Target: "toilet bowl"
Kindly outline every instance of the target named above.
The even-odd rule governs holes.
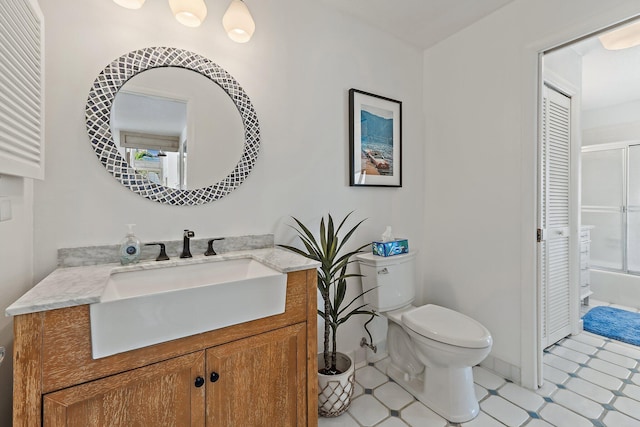
[[[414,265],[415,253],[384,258],[369,254],[357,255],[363,277],[363,287],[365,302],[388,319],[387,346],[390,360],[387,366],[387,374],[429,408],[451,422],[460,423],[469,421],[477,416],[479,407],[474,388],[472,367],[484,360],[491,350],[493,341],[490,333],[482,324],[463,314],[447,308],[432,304],[417,306],[412,305],[414,297]]]
[[[472,367],[484,360],[491,350],[492,338],[488,330],[475,320],[455,311],[435,305],[430,304],[409,310],[402,315],[403,329],[411,339],[414,345],[413,349],[417,359],[425,365],[423,377],[423,388],[419,391],[421,395],[419,399],[435,412],[452,422],[466,422],[476,417],[479,411],[479,407],[473,383],[473,374]]]

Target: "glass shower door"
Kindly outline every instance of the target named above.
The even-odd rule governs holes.
[[[625,159],[625,148],[617,148],[594,151],[583,151],[582,156],[582,224],[595,226],[591,233],[591,265],[612,270],[626,270],[625,255],[626,250],[625,239]],[[637,154],[637,161],[640,162],[640,150]],[[638,179],[640,185],[640,173]],[[640,206],[640,196],[638,206]]]
[[[628,197],[627,216],[627,260],[629,272],[640,274],[640,145],[633,145],[629,147]]]

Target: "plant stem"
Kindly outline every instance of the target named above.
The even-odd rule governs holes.
[[[330,311],[330,302],[329,298],[324,298],[324,359],[324,367],[326,371],[332,367],[329,352],[327,351],[329,347],[330,325],[330,317],[329,319]]]
[[[336,340],[337,325],[332,325],[332,342],[331,363],[331,368],[332,372],[337,373],[337,338]]]

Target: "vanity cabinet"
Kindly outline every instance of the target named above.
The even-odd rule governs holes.
[[[243,427],[262,426],[317,426],[317,342],[316,269],[288,273],[285,313],[98,359],[92,359],[88,305],[84,305],[16,316],[14,320],[14,426],[212,426],[216,427],[233,426]]]
[[[81,427],[94,426],[204,426],[204,408],[205,388],[194,386],[194,378],[204,378],[204,355],[202,351],[158,363],[44,395],[43,400],[44,425],[50,427],[73,426]]]
[[[224,345],[206,351],[207,380],[206,401],[206,423],[207,427],[222,426],[296,426],[303,415],[298,410],[305,408],[304,393],[299,393],[305,386],[306,376],[303,371],[306,345],[304,341],[305,324],[299,324],[253,337],[246,342],[240,341]]]

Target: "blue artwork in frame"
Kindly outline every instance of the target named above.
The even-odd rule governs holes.
[[[399,101],[350,88],[349,95],[350,174],[350,186],[379,186],[402,187],[402,103]]]

